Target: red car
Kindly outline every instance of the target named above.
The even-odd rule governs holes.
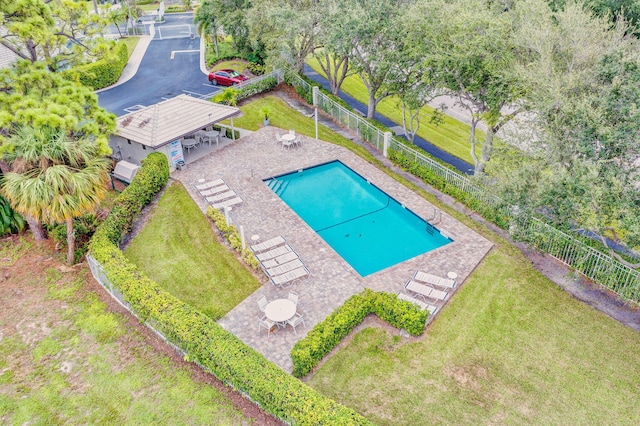
[[[215,71],[209,74],[208,78],[212,85],[233,86],[241,83],[247,80],[248,78],[234,70],[230,69],[224,69],[222,70]]]

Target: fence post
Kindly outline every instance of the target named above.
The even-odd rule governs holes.
[[[315,139],[318,140],[318,97],[319,89],[317,86],[313,86],[312,92],[314,111],[315,133]]]
[[[385,132],[384,135],[383,152],[383,156],[386,158],[388,158],[388,149],[392,135],[391,132]]]

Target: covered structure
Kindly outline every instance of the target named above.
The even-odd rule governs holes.
[[[185,95],[178,96],[138,110],[118,118],[116,131],[109,139],[109,144],[113,151],[112,156],[116,161],[124,160],[131,163],[138,164],[152,152],[161,152],[167,156],[171,170],[175,170],[178,165],[185,161],[182,142],[186,137],[192,135],[199,130],[210,130],[214,124],[227,119],[231,119],[232,134],[235,134],[233,127],[233,117],[240,114],[240,109],[233,107],[214,103]]]

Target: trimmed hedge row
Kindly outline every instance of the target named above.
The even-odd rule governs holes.
[[[107,57],[98,61],[89,64],[81,65],[68,70],[62,71],[66,78],[79,82],[95,90],[97,90],[114,84],[120,77],[124,68],[128,61],[128,50],[125,43],[118,43]]]
[[[140,320],[150,324],[188,354],[185,359],[198,363],[224,382],[244,393],[271,414],[292,424],[301,425],[371,425],[369,421],[353,411],[322,395],[277,367],[205,315],[171,295],[142,273],[124,257],[117,245],[124,233],[131,229],[134,219],[141,210],[168,181],[169,169],[166,157],[158,152],[149,155],[131,183],[117,199],[112,212],[95,234],[90,245],[91,255],[101,264],[114,287],[120,291],[132,310],[139,316]]]
[[[268,77],[256,82],[248,84],[239,89],[236,98],[237,101],[247,98],[256,94],[269,91],[275,87],[278,83],[276,77]]]
[[[319,323],[302,339],[295,344],[291,352],[291,356],[293,363],[293,374],[297,377],[302,377],[306,375],[338,344],[358,325],[363,321],[368,314],[373,313],[396,328],[405,329],[412,335],[417,336],[423,332],[428,315],[427,311],[422,311],[412,303],[398,299],[397,295],[383,292],[375,292],[366,288],[364,291],[349,298],[346,302],[323,321]]]

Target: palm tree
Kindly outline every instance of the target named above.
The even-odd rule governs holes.
[[[69,264],[74,264],[75,238],[73,219],[89,212],[94,209],[106,193],[109,163],[108,159],[98,155],[98,148],[94,142],[85,138],[75,139],[65,134],[63,130],[49,127],[37,128],[26,126],[18,129],[10,139],[15,151],[7,155],[12,170],[4,175],[0,189],[13,208],[27,218],[31,218],[38,223],[66,223],[68,252],[67,259]]]
[[[216,57],[220,56],[219,55],[217,36],[218,28],[218,24],[216,16],[216,11],[214,6],[210,0],[205,0],[198,9],[194,17],[194,22],[196,25],[198,34],[202,37],[207,34],[212,34],[213,38]]]

